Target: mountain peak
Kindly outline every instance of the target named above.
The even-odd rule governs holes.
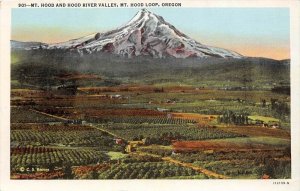
[[[139,10],[136,14],[154,14],[154,13],[145,8],[143,8]]]
[[[125,24],[125,26],[128,26],[133,24],[134,23],[141,22],[146,20],[150,20],[153,19],[158,20],[158,16],[153,13],[149,11],[145,8],[144,8],[140,10],[139,10],[130,21]]]
[[[150,13],[152,13],[150,11],[145,8],[141,8],[143,9],[139,10],[139,12],[142,12],[147,13],[145,12]]]
[[[49,45],[48,49],[69,49],[72,51],[77,51],[82,54],[87,53],[91,53],[99,51],[122,55],[127,57],[142,56],[148,55],[154,57],[160,58],[165,57],[174,57],[178,58],[197,57],[206,58],[204,57],[237,58],[241,58],[242,56],[235,52],[228,50],[204,45],[194,40],[178,30],[178,29],[171,24],[165,21],[162,17],[151,12],[144,8],[138,11],[131,20],[124,25],[114,30],[109,31],[105,33],[99,33],[61,43]]]

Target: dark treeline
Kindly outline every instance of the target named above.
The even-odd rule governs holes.
[[[248,115],[247,113],[235,113],[232,111],[230,111],[226,110],[228,111],[224,111],[222,115],[218,116],[217,120],[218,120],[219,123],[231,124],[242,125],[249,124],[249,120]]]
[[[271,108],[274,114],[274,116],[283,120],[287,117],[289,118],[290,114],[290,108],[288,104],[286,102],[280,101],[277,99],[275,99],[271,98]]]

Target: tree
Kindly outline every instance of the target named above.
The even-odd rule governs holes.
[[[266,100],[264,99],[261,100],[262,104],[262,107],[266,107]]]
[[[167,177],[168,173],[167,173],[166,169],[162,169],[160,173],[160,177],[165,178],[163,177]]]
[[[231,124],[237,124],[239,125],[248,124],[248,114],[243,112],[241,113],[235,113],[231,111],[225,111],[224,110],[223,115],[219,116],[218,120],[220,123]]]
[[[271,109],[275,109],[276,105],[276,103],[278,99],[275,99],[271,98],[270,102],[271,100]]]
[[[98,179],[99,175],[99,173],[95,170],[93,170],[91,174],[91,178],[94,179]]]
[[[66,165],[65,167],[64,174],[64,178],[67,179],[73,179],[74,177],[71,166],[70,165]]]

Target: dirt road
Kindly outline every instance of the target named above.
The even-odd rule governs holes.
[[[182,162],[178,160],[173,159],[169,157],[163,157],[162,160],[176,164],[181,166],[190,168],[194,170],[202,173],[210,177],[213,177],[217,179],[230,179],[230,177],[228,176],[223,175],[215,173],[216,172],[211,171],[201,167],[193,165],[192,163],[188,163]]]
[[[33,109],[30,109],[30,111],[32,111],[46,116],[61,120],[65,121],[69,121],[67,120],[69,119],[61,117],[54,115],[53,115],[43,112]]]
[[[209,177],[210,177],[218,179],[230,179],[231,177],[220,174],[217,173],[195,165],[191,163],[187,163],[177,160],[173,159],[170,157],[162,157],[159,155],[152,154],[144,152],[140,152],[138,151],[133,153],[143,156],[147,155],[149,156],[162,158],[161,159],[164,161],[168,162],[181,166],[193,169],[194,170],[202,173]]]

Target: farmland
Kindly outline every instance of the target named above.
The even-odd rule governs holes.
[[[24,52],[20,58],[14,53],[12,69],[10,121],[11,179],[222,179],[233,179],[290,178],[291,174],[290,95],[285,92],[272,91],[276,85],[282,87],[289,83],[289,65],[280,64],[276,65],[270,60],[249,59],[233,60],[194,60],[158,59],[154,62],[147,60],[126,60],[104,56],[95,58],[91,55],[84,57],[68,57],[50,52],[47,58],[38,52],[32,56],[25,56],[31,52]],[[246,71],[252,71],[251,77]]]
[[[132,157],[121,160],[121,163],[117,164],[107,164],[99,166],[100,165],[78,167],[74,168],[75,179],[81,179],[85,178],[92,179],[153,179],[173,179],[177,178],[202,179],[208,178],[203,174],[194,170],[169,163],[163,161],[158,159],[149,158],[141,157]]]
[[[62,165],[72,165],[76,166],[100,162],[104,162],[109,157],[103,153],[95,150],[89,149],[57,149],[53,148],[33,147],[28,148],[20,147],[12,148],[11,168],[14,170],[20,170],[20,167],[31,166],[37,166],[51,169],[55,166]]]
[[[192,126],[183,126],[179,125],[175,126],[174,125],[170,126],[170,125],[166,126],[162,125],[157,126],[145,125],[136,126],[136,129],[132,126],[128,127],[121,125],[117,124],[112,127],[109,125],[104,128],[111,131],[118,135],[123,135],[126,139],[131,140],[144,138],[148,141],[154,144],[159,142],[162,144],[169,144],[173,140],[196,140],[211,139],[215,139],[235,137],[243,136],[244,135],[234,133],[230,133],[220,130],[210,128],[202,127],[204,128],[199,128]],[[161,143],[165,141],[167,143]]]
[[[12,90],[11,125],[11,178],[20,179],[166,179],[244,178],[258,179],[265,175],[271,178],[290,178],[290,140],[289,121],[287,117],[277,118],[271,98],[286,100],[286,95],[277,94],[266,91],[228,91],[212,89],[199,89],[192,87],[166,87],[162,90],[156,86],[142,86],[126,87],[79,88],[83,93],[79,92],[75,95],[63,95],[48,91],[23,89]],[[239,122],[235,124],[239,116],[243,117],[243,123]],[[262,95],[267,101],[263,103],[260,98]]]
[[[174,158],[182,161],[192,163],[221,174],[229,176],[233,178],[260,178],[262,174],[267,174],[273,178],[290,178],[289,170],[290,168],[290,158],[285,156],[289,153],[285,150],[253,150],[251,149],[226,152],[218,149],[218,151],[211,153],[203,153],[199,152],[195,153],[182,153],[174,156]]]

